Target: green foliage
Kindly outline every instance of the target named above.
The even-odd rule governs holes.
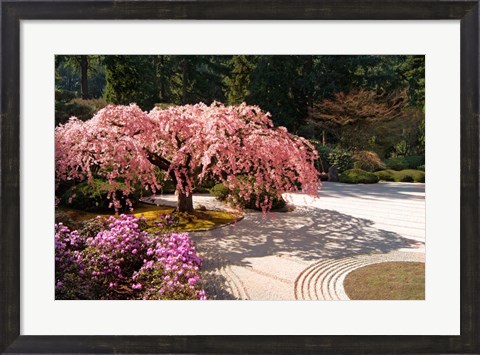
[[[399,71],[403,77],[408,87],[409,101],[410,105],[420,107],[424,106],[425,102],[425,56],[421,55],[415,56],[403,56],[404,60],[399,64]]]
[[[215,181],[211,180],[205,180],[205,181],[195,187],[193,191],[195,192],[193,193],[209,193],[214,186],[216,185]]]
[[[240,207],[243,208],[249,209],[262,210],[255,205],[256,199],[256,195],[251,195],[249,201],[239,196],[239,189],[235,189],[232,193],[227,187],[222,184],[217,184],[210,189],[210,193],[220,201],[233,202],[229,199],[231,194],[233,194],[236,200],[240,202]],[[286,205],[285,201],[281,198],[274,197],[272,209],[277,209],[282,208]],[[264,193],[259,195],[260,201],[262,201],[267,194]]]
[[[339,181],[343,183],[356,184],[361,183],[368,184],[373,183],[377,183],[380,179],[373,173],[369,172],[359,169],[351,169],[346,171],[339,175]]]
[[[312,67],[312,60],[311,56],[279,55],[273,56],[258,56],[255,67],[250,76],[251,84],[249,87],[249,94],[246,98],[246,103],[259,105],[262,109],[271,113],[273,122],[277,126],[285,126],[289,131],[294,132],[304,123],[308,113],[308,104],[311,88],[309,84]]]
[[[77,55],[55,55],[55,90],[74,92],[74,97],[71,97],[70,100],[81,95],[81,56]],[[105,83],[105,74],[104,67],[101,56],[93,56],[86,56],[88,64],[87,71],[88,98],[98,98],[102,96]]]
[[[388,169],[396,170],[398,171],[406,169],[410,166],[409,165],[407,161],[404,157],[397,157],[393,158],[390,158],[384,161]]]
[[[414,182],[414,177],[409,174],[401,174],[399,178],[399,182]]]
[[[425,163],[425,157],[423,156],[406,156],[405,159],[408,165],[408,168],[411,169],[418,169],[418,167],[424,165]]]
[[[385,169],[385,165],[379,157],[377,153],[369,151],[360,151],[355,153],[353,157],[354,161],[354,168],[372,172],[380,170]]]
[[[224,185],[220,183],[215,185],[210,189],[210,194],[217,198],[217,199],[221,201],[225,201],[227,199],[230,192],[230,190]]]
[[[68,207],[85,211],[98,212],[109,211],[109,206],[110,200],[106,199],[110,186],[106,180],[96,178],[92,185],[86,181],[82,182],[66,190],[61,197],[61,204]],[[145,195],[148,195],[148,191],[146,191],[139,186],[134,193],[129,196],[129,199],[133,202],[138,201],[139,198]],[[118,183],[119,187],[117,194],[122,204],[124,210],[126,210],[125,200],[127,198],[121,194],[120,188],[124,187],[122,183]]]
[[[249,95],[250,77],[254,64],[252,56],[239,55],[237,56],[232,56],[229,62],[230,75],[225,78],[227,93],[227,102],[232,105],[239,104],[245,101],[245,98]]]
[[[425,175],[424,171],[409,169],[399,171],[389,170],[384,170],[376,172],[375,171],[375,175],[381,180],[385,181],[406,182],[416,182],[425,183]]]
[[[331,150],[329,154],[328,159],[330,166],[336,166],[339,173],[340,173],[352,168],[353,166],[353,158],[352,153],[342,148],[337,146]]]
[[[425,157],[423,156],[408,156],[404,157],[400,157],[390,158],[386,160],[385,161],[386,166],[390,169],[400,171],[400,170],[409,169],[416,169],[420,166],[424,165],[425,161]]]
[[[330,169],[329,155],[333,148],[332,147],[328,145],[324,145],[320,142],[316,140],[310,139],[309,141],[314,147],[317,151],[319,155],[319,159],[314,163],[316,163],[316,167],[319,172],[328,172],[329,167]]]
[[[425,145],[424,96],[425,92],[425,57],[406,55],[139,55],[73,56],[57,55],[55,59],[56,115],[56,124],[63,122],[72,115],[84,117],[92,114],[90,103],[70,101],[79,97],[82,89],[81,67],[82,57],[88,57],[88,97],[99,98],[102,94],[108,103],[128,104],[136,101],[144,110],[149,110],[156,104],[170,105],[204,103],[209,104],[214,101],[236,104],[244,101],[270,112],[275,126],[286,126],[292,133],[326,142],[332,146],[338,145],[350,151],[365,150],[376,152],[381,158],[409,155],[424,155]],[[380,97],[397,92],[402,94],[401,100],[392,100],[401,106],[402,117],[392,119],[389,110],[384,114],[385,120],[375,110],[371,110],[380,122],[357,122],[338,126],[326,124],[317,115],[315,109],[317,103],[334,98],[338,94],[362,91],[375,93]],[[362,104],[346,116],[356,119],[361,116],[361,111],[371,105]],[[330,163],[322,156],[322,166],[318,169],[326,171]]]
[[[55,95],[55,123],[56,125],[67,122],[70,117],[74,116],[82,120],[87,120],[93,117],[96,112],[107,105],[107,103],[103,98],[95,99],[91,99],[71,98],[73,93],[56,90]]]
[[[155,104],[159,100],[158,91],[155,80],[156,74],[153,60],[153,56],[131,56],[109,55],[104,57],[105,73],[106,83],[104,96],[108,102],[127,105],[131,103],[135,103],[145,110],[150,110]]]
[[[409,169],[398,172],[400,182],[408,182],[406,181],[424,183],[425,181],[425,174],[424,172],[419,170],[418,170]]]
[[[425,165],[419,165],[421,166],[417,166],[417,170],[423,171],[424,173],[425,169]]]
[[[379,180],[391,182],[395,181],[395,177],[394,176],[396,172],[393,170],[383,170],[375,172],[375,174],[379,179]]]

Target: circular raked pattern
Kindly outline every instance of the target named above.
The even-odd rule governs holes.
[[[399,251],[386,254],[374,254],[362,255],[333,259],[325,259],[312,264],[301,272],[295,281],[294,290],[295,299],[300,300],[349,300],[343,285],[346,276],[352,271],[361,267],[373,264],[387,262],[425,262],[425,256],[423,253],[411,252],[397,252]]]

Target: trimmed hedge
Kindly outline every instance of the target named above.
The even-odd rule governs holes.
[[[373,173],[369,172],[359,169],[351,169],[346,171],[339,175],[339,181],[343,183],[356,184],[361,183],[368,184],[373,183],[377,183],[380,179]]]
[[[404,157],[397,157],[395,158],[390,158],[385,160],[385,163],[388,169],[399,171],[401,170],[408,169],[409,166],[408,163]]]
[[[244,199],[239,196],[239,192],[236,188],[232,193],[225,185],[221,184],[217,184],[210,189],[210,193],[220,201],[228,201],[231,192],[239,202],[240,200],[240,207],[246,209],[251,209],[260,210],[262,209],[255,206],[256,197],[255,195],[251,195],[249,200]],[[274,197],[272,207],[272,209],[279,209],[285,207],[286,202],[281,198]],[[265,194],[260,194],[260,202],[264,199]]]
[[[405,157],[398,157],[386,159],[385,163],[388,169],[396,170],[398,171],[408,169],[417,169],[421,166],[424,166],[425,162],[425,156],[407,156]]]
[[[392,182],[395,181],[394,174],[397,173],[393,170],[382,170],[374,173],[379,179],[379,180]]]
[[[385,170],[379,171],[374,173],[379,179],[384,181],[405,182],[416,182],[425,183],[425,175],[424,171],[409,169],[399,171],[389,170]]]

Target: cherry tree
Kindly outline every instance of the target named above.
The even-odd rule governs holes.
[[[232,191],[236,190],[241,198],[256,196],[256,205],[265,212],[271,208],[274,197],[280,197],[282,193],[297,190],[299,186],[310,195],[317,196],[319,183],[314,163],[318,156],[313,146],[305,139],[292,135],[283,127],[274,128],[269,114],[262,112],[259,107],[243,104],[236,106],[226,106],[216,102],[209,106],[201,103],[194,105],[176,106],[165,109],[155,108],[149,113],[142,111],[137,105],[121,106],[110,105],[101,110],[91,119],[85,122],[73,117],[65,124],[55,128],[56,182],[68,180],[93,182],[94,177],[104,177],[109,183],[110,188],[108,197],[116,211],[121,207],[117,190],[127,196],[133,193],[139,184],[155,193],[164,184],[164,180],[158,178],[158,169],[164,171],[165,178],[173,180],[178,195],[177,210],[183,212],[193,211],[192,190],[207,179],[222,183]],[[131,202],[127,198],[126,203],[131,206]],[[245,184],[245,176],[249,182]]]

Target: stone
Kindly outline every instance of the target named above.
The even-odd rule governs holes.
[[[338,172],[337,167],[333,166],[331,166],[328,171],[328,180],[331,182],[338,182]]]

